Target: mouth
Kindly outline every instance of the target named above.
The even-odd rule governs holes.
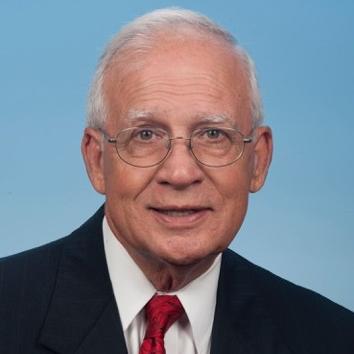
[[[149,207],[148,209],[152,211],[153,215],[157,218],[158,221],[169,226],[178,227],[192,226],[206,218],[212,209],[208,207],[188,207],[190,206],[182,207],[178,207],[172,206],[170,207]]]
[[[190,215],[192,215],[202,210],[198,209],[157,209],[152,209],[155,211],[159,213],[161,213],[168,216],[177,217],[182,217]]]

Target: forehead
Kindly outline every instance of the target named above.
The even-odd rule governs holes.
[[[134,112],[144,112],[144,119],[148,116],[171,121],[176,124],[186,124],[205,117],[230,117],[238,121],[238,126],[250,120],[250,104],[248,82],[246,73],[242,63],[231,47],[211,40],[201,39],[185,39],[161,40],[142,57],[138,57],[133,65],[123,66],[123,62],[118,62],[110,67],[105,76],[104,91],[108,108],[109,124],[124,125],[130,117],[139,118]]]

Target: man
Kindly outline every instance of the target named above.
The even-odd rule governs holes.
[[[262,125],[261,106],[252,61],[229,34],[204,17],[188,10],[158,10],[139,18],[124,28],[109,44],[99,64],[90,97],[88,122],[82,141],[82,151],[89,177],[96,191],[105,195],[105,204],[92,218],[66,238],[33,250],[3,259],[0,264],[0,352],[5,354],[30,353],[188,353],[354,353],[354,315],[349,311],[312,292],[296,286],[250,263],[227,248],[239,229],[246,213],[249,193],[258,191],[264,183],[272,154],[272,136],[270,128]]]

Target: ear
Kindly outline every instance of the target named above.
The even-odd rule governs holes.
[[[91,128],[85,128],[84,133],[81,144],[81,150],[89,178],[95,190],[103,195],[105,192],[105,186],[103,168],[103,150],[102,137],[100,132],[95,129]]]
[[[253,165],[251,168],[252,169],[252,173],[250,185],[250,192],[254,193],[261,189],[265,181],[272,158],[273,146],[272,132],[270,128],[266,126],[260,126],[256,130],[253,154],[254,154],[252,161]]]

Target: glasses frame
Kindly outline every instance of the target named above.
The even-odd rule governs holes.
[[[132,127],[121,130],[117,133],[115,137],[113,137],[107,134],[106,131],[101,128],[97,128],[102,134],[105,140],[109,143],[115,145],[115,149],[119,158],[123,161],[129,165],[140,168],[148,168],[156,166],[162,163],[166,160],[172,149],[172,141],[179,140],[184,140],[188,141],[188,147],[196,161],[201,164],[208,167],[215,168],[223,167],[228,166],[234,163],[241,158],[243,154],[245,149],[245,145],[253,141],[253,136],[252,136],[254,129],[252,130],[250,135],[245,135],[237,129],[226,127],[209,127],[211,128],[232,130],[236,132],[241,135],[243,144],[242,143],[242,148],[238,156],[230,162],[220,165],[211,165],[203,162],[198,159],[193,150],[192,143],[192,137],[199,129],[192,131],[189,138],[179,136],[175,137],[171,137],[167,134],[168,138],[165,140],[169,142],[168,143],[166,153],[161,160],[155,163],[149,165],[143,166],[137,165],[128,161],[122,157],[117,146],[118,136],[123,132],[134,129],[138,128],[140,127]]]

